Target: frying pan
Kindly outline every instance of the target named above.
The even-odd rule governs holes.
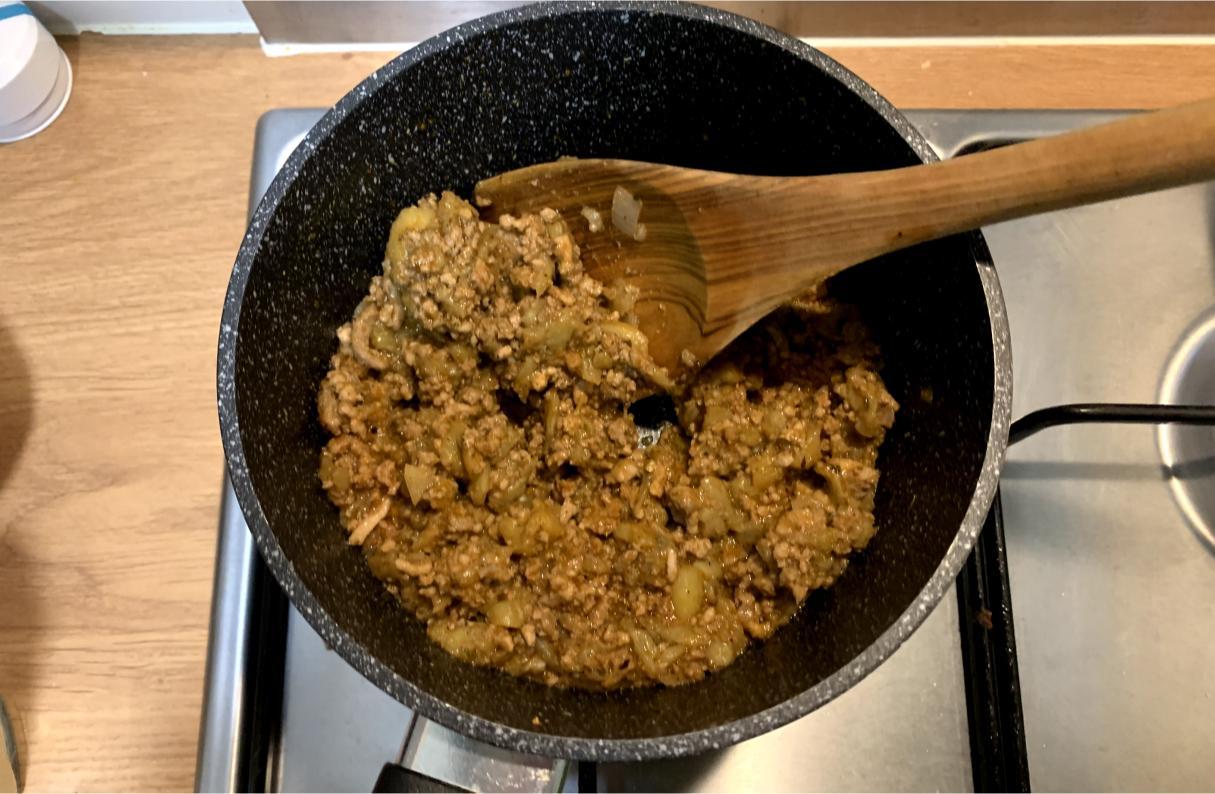
[[[896,110],[863,81],[809,46],[747,19],[692,5],[571,4],[525,7],[477,20],[425,41],[372,74],[322,118],[287,161],[256,210],[232,272],[219,338],[218,393],[223,439],[231,480],[258,547],[287,596],[327,643],[370,681],[430,719],[498,746],[551,757],[633,760],[693,754],[743,740],[802,716],[847,690],[886,659],[928,616],[963,565],[993,497],[1007,440],[1011,391],[1008,327],[995,272],[980,234],[960,235],[866,263],[835,279],[835,294],[859,304],[883,351],[885,384],[903,407],[880,450],[875,537],[831,589],[814,593],[787,626],[699,684],[608,693],[552,688],[458,661],[427,640],[423,625],[397,605],[346,538],[315,474],[325,435],[316,418],[315,394],[336,346],[334,330],[349,318],[379,266],[395,212],[427,193],[451,187],[467,197],[478,178],[563,155],[624,158],[754,174],[806,174],[896,167],[935,159],[928,145]]]

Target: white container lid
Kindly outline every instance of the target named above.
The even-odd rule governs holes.
[[[6,3],[0,0],[0,143],[13,142],[33,135],[47,127],[63,111],[71,91],[72,75],[70,64],[55,40],[23,3]]]

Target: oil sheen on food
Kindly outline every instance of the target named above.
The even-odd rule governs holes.
[[[898,408],[877,374],[878,351],[855,312],[815,292],[802,297],[747,332],[674,397],[678,423],[665,428],[656,444],[642,448],[628,406],[671,383],[650,358],[632,312],[636,293],[624,285],[604,285],[585,274],[569,224],[588,222],[549,211],[490,223],[451,192],[403,209],[392,227],[382,270],[349,322],[337,330],[338,347],[318,395],[319,417],[330,437],[320,457],[320,482],[339,511],[350,543],[360,546],[372,571],[427,628],[430,638],[455,657],[556,685],[597,688],[692,682],[728,665],[754,640],[764,640],[785,623],[812,590],[829,586],[873,535],[878,448]]]

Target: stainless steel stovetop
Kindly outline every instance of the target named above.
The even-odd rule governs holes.
[[[1215,723],[1215,546],[1209,536],[1215,480],[1215,428],[1161,429],[1150,426],[1081,425],[1051,429],[1011,448],[1001,484],[1030,777],[1035,789],[1104,790],[1206,789],[1215,779]],[[1066,402],[1215,402],[1215,184],[1205,184],[985,228],[1005,294],[1014,345],[1014,416]],[[257,662],[276,624],[251,624],[251,605],[271,583],[253,576],[256,551],[229,488],[223,501],[198,779],[199,790],[235,790],[256,765],[268,789],[288,791],[367,791],[386,761],[403,759],[422,771],[499,788],[538,786],[576,791],[580,776],[570,768],[562,784],[545,762],[508,778],[493,777],[499,753],[421,721],[330,652],[294,609],[282,608],[286,662],[269,674]],[[947,596],[918,632],[871,676],[829,705],[780,730],[707,756],[658,763],[598,765],[595,783],[600,790],[970,790],[973,784],[957,600]],[[923,111],[908,114],[943,156],[1100,122],[1118,114],[1094,112]],[[276,110],[258,124],[250,196],[251,207],[322,110]],[[275,737],[259,756],[246,748],[252,731]]]

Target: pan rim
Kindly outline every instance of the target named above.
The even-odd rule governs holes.
[[[1006,449],[1011,416],[1012,368],[1008,320],[995,268],[980,231],[968,235],[988,310],[992,338],[993,382],[992,412],[983,463],[967,511],[942,560],[917,597],[878,638],[846,664],[814,686],[768,709],[722,724],[685,733],[639,738],[601,738],[553,735],[507,726],[462,710],[411,683],[370,654],[329,615],[294,572],[263,512],[247,468],[237,412],[235,367],[241,305],[249,275],[264,236],[281,202],[307,161],[340,124],[383,85],[402,72],[464,40],[520,21],[594,11],[671,15],[722,26],[764,40],[815,66],[872,107],[925,163],[939,159],[930,145],[899,111],[858,76],[811,46],[754,20],[706,7],[681,3],[575,2],[530,5],[479,18],[434,36],[389,61],[344,96],[311,129],[275,177],[253,213],[235,261],[222,313],[217,366],[217,388],[221,433],[230,479],[248,526],[265,561],[298,610],[324,641],[365,677],[402,703],[444,726],[498,746],[544,756],[607,761],[633,761],[685,756],[731,745],[786,724],[813,711],[848,690],[880,665],[925,621],[954,582],[978,536],[996,492]]]

